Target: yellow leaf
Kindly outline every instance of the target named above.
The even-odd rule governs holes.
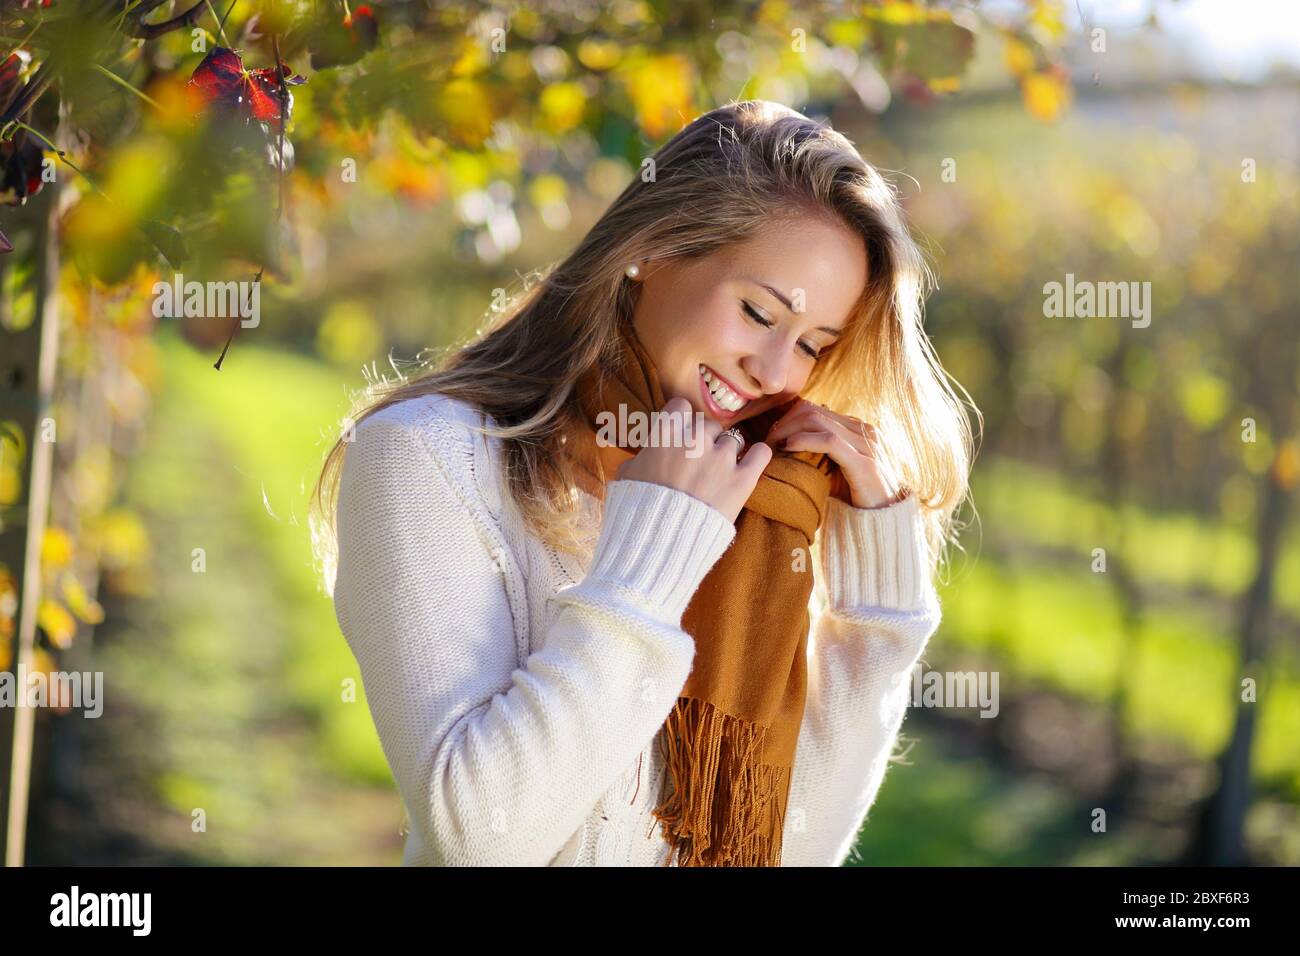
[[[65,221],[64,235],[69,241],[90,245],[97,243],[120,242],[128,235],[134,222],[132,218],[118,213],[110,200],[99,194],[95,193],[84,197],[70,210]]]
[[[10,642],[15,630],[14,619],[17,612],[18,597],[16,587],[16,582],[6,566],[0,564],[0,657],[9,652]],[[5,669],[6,664],[0,662],[0,670]]]
[[[7,608],[10,615],[14,614],[14,608],[8,607],[7,600],[11,598],[15,603],[17,599],[16,580],[5,564],[0,561],[0,614],[4,614]]]
[[[464,143],[478,147],[490,136],[492,123],[494,118],[490,100],[482,84],[470,79],[456,79],[444,84],[438,102],[439,112],[448,124],[452,132]]]
[[[1058,0],[1037,0],[1030,19],[1031,26],[1048,42],[1055,43],[1065,36],[1066,30],[1063,16],[1062,6]]]
[[[68,565],[74,551],[72,540],[65,530],[61,528],[51,526],[46,528],[42,543],[41,556],[42,567],[53,570],[60,569]]]
[[[101,605],[89,595],[74,574],[68,573],[63,576],[62,583],[63,594],[70,610],[77,618],[86,623],[93,624],[100,624],[104,619],[104,611]]]
[[[141,521],[131,512],[121,509],[111,509],[103,514],[93,525],[98,553],[103,564],[109,569],[120,569],[140,564],[148,554],[149,542],[147,530]]]
[[[542,27],[541,17],[538,11],[531,10],[521,5],[518,9],[512,11],[512,32],[531,39],[535,38],[538,32]]]
[[[854,50],[860,50],[869,40],[870,31],[867,23],[864,19],[852,17],[834,19],[825,25],[823,32],[827,40],[833,45],[848,47]]]
[[[112,152],[103,187],[105,193],[112,198],[111,204],[101,212],[111,219],[133,222],[153,207],[169,184],[171,170],[176,166],[175,148],[169,140],[159,136],[153,136],[141,141],[133,141]]]
[[[690,60],[680,54],[667,54],[642,59],[625,71],[623,76],[640,125],[648,137],[655,139],[678,130],[698,112],[693,107],[694,70]]]
[[[70,647],[76,631],[76,621],[61,604],[47,598],[42,598],[38,606],[37,622],[54,646],[63,649]]]
[[[458,58],[451,68],[450,74],[455,77],[465,77],[472,76],[481,72],[489,66],[489,59],[484,44],[475,38],[467,37],[460,43],[460,53]]]
[[[0,504],[7,505],[16,503],[22,494],[23,483],[17,467],[0,461]]]
[[[888,23],[904,25],[909,24],[926,23],[930,18],[930,12],[915,3],[901,0],[886,0],[878,6],[869,6],[864,8],[862,12],[866,17]]]
[[[1230,390],[1228,382],[1205,371],[1196,371],[1183,376],[1178,386],[1178,398],[1183,414],[1192,426],[1201,431],[1206,431],[1220,421],[1227,410],[1230,400]]]
[[[71,694],[73,690],[66,681],[49,681],[47,685],[48,693],[47,703],[51,709],[61,712],[70,709],[73,703]],[[38,647],[33,650],[33,671],[38,671],[47,675],[53,675],[58,669],[58,663],[53,655],[43,648]]]
[[[183,134],[192,127],[194,115],[202,110],[204,104],[200,91],[189,85],[187,77],[171,73],[163,73],[152,81],[145,92],[160,105],[140,112],[140,118],[147,128],[157,128],[174,135]]]
[[[1295,487],[1300,477],[1300,446],[1295,439],[1289,439],[1280,444],[1273,466],[1275,482],[1282,488],[1288,490]]]
[[[1055,70],[1026,74],[1022,79],[1022,92],[1025,105],[1028,111],[1037,118],[1047,121],[1056,120],[1068,106],[1071,96],[1069,84],[1062,72]]]
[[[538,175],[529,185],[528,189],[529,197],[534,206],[539,208],[549,204],[564,201],[567,196],[567,185],[563,177],[552,173]]]
[[[616,41],[587,37],[580,43],[576,54],[580,63],[589,69],[597,71],[604,71],[614,68],[621,58],[622,50]]]
[[[1004,62],[1008,70],[1018,77],[1022,77],[1033,70],[1035,65],[1035,60],[1033,52],[1029,46],[1012,36],[1007,36],[1005,42],[1003,54]]]
[[[548,85],[542,92],[540,98],[541,126],[548,131],[557,134],[566,132],[582,122],[587,96],[581,85],[575,82],[561,82]]]
[[[49,674],[57,670],[57,663],[54,657],[44,648],[36,647],[33,653],[33,671],[38,671],[47,674]]]

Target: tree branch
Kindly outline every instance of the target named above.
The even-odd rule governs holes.
[[[133,22],[127,32],[130,36],[141,39],[151,40],[177,29],[194,24],[203,14],[206,4],[205,0],[200,0],[183,13],[172,18],[155,24],[147,24],[141,21],[147,11],[141,12],[132,18]]]
[[[54,78],[54,72],[47,61],[42,63],[30,80],[4,110],[0,117],[0,127],[23,116],[26,112],[51,84]]]

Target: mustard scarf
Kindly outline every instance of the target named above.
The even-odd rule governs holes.
[[[680,866],[779,866],[790,778],[805,703],[807,679],[808,604],[814,581],[809,548],[825,516],[835,462],[823,453],[777,451],[736,520],[735,540],[703,579],[682,617],[682,626],[697,644],[693,669],[658,737],[669,774],[655,814]],[[622,331],[625,359],[612,370],[592,369],[578,384],[579,405],[591,431],[583,433],[586,446],[578,451],[598,463],[595,436],[600,411],[650,414],[666,403],[655,365],[630,325]],[[738,424],[748,445],[764,439],[769,428],[789,408],[789,403]],[[620,446],[630,459],[639,449]]]

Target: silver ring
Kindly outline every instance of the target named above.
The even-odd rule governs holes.
[[[736,426],[721,432],[720,437],[725,436],[733,438],[739,443],[739,449],[737,453],[738,457],[745,450],[746,442],[742,432]]]

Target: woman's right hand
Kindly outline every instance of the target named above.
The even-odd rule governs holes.
[[[644,447],[617,469],[616,479],[639,480],[668,486],[687,493],[713,507],[734,523],[773,455],[771,447],[763,442],[754,443],[738,460],[739,444],[731,437],[723,437],[723,428],[709,417],[701,415],[702,428],[696,428],[688,446],[683,431],[683,421],[689,415],[694,422],[695,411],[686,399],[674,398],[665,403],[663,411],[679,413],[667,420],[669,427],[660,430],[660,438],[666,445]],[[702,451],[695,457],[688,456],[687,452]]]

